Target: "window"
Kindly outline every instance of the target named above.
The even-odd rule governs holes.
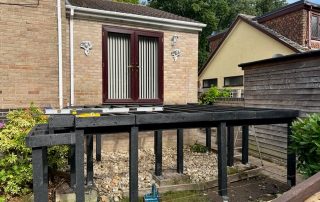
[[[217,86],[217,79],[216,78],[214,79],[207,79],[203,80],[203,88],[209,88],[213,86]]]
[[[320,40],[320,29],[319,31],[320,27],[319,25],[320,21],[320,16],[313,15],[311,18],[311,38],[316,40]]]
[[[162,103],[163,99],[163,41],[162,43],[163,33],[157,32],[146,31],[126,29],[105,26],[103,29],[103,103]]]
[[[243,76],[235,76],[231,77],[225,77],[224,80],[224,86],[227,87],[239,86],[243,86]]]

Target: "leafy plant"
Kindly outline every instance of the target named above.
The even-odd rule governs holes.
[[[201,95],[199,99],[201,104],[213,104],[216,100],[216,98],[226,98],[231,96],[231,90],[229,89],[223,88],[225,89],[219,89],[215,86],[213,86],[206,92]]]
[[[0,194],[11,195],[22,195],[27,194],[30,190],[32,178],[31,148],[28,148],[25,143],[25,139],[29,131],[37,124],[45,123],[47,122],[47,118],[39,108],[32,104],[29,109],[21,110],[23,109],[10,111],[7,115],[8,120],[4,127],[0,131]],[[67,162],[67,146],[62,147],[53,147],[49,149],[48,156],[50,169],[54,170],[65,166]]]
[[[197,141],[196,143],[190,146],[190,151],[198,153],[204,153],[208,152],[208,148],[207,147],[203,145],[198,143]]]
[[[320,171],[320,114],[313,114],[303,119],[299,119],[293,122],[292,127],[292,143],[290,147],[290,151],[296,152],[298,160],[297,165],[299,171],[306,176],[311,176],[316,173]]]

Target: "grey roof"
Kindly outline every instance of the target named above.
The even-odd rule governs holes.
[[[81,7],[94,9],[110,11],[122,13],[136,14],[137,15],[154,17],[168,19],[182,21],[200,23],[197,21],[184,17],[176,15],[171,13],[156,9],[146,6],[127,3],[114,2],[110,0],[69,0],[70,5]]]
[[[263,25],[259,23],[255,20],[254,19],[255,16],[251,16],[242,14],[238,15],[240,16],[244,19],[247,19],[247,23],[248,22],[253,25],[259,29],[263,30],[271,35],[275,37],[279,40],[288,45],[296,49],[301,52],[306,52],[304,51],[311,50],[309,48],[301,45],[284,36],[280,34],[274,30]]]

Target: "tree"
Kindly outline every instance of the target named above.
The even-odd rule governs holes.
[[[265,13],[286,5],[286,0],[169,0],[148,0],[148,5],[155,8],[172,13],[182,16],[190,18],[208,25],[204,28],[200,34],[199,39],[199,60],[198,67],[202,67],[206,61],[208,57],[208,44],[207,37],[214,31],[218,32],[223,30],[229,27],[239,13],[251,15],[261,15]]]
[[[139,0],[113,0],[111,1],[118,2],[130,3],[135,4],[139,4]]]
[[[286,0],[258,0],[256,4],[256,8],[257,12],[258,15],[262,15],[266,13],[274,10],[281,7],[285,6],[287,4]]]

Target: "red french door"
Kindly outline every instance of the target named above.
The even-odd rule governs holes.
[[[159,32],[152,32],[136,30],[117,28],[105,26],[103,29],[103,103],[152,103],[159,104],[163,102],[163,34]]]

